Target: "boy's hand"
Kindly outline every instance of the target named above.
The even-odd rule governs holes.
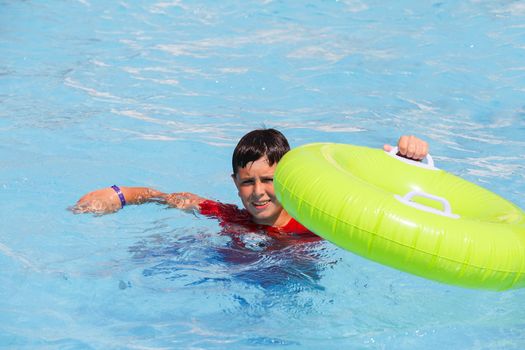
[[[417,160],[421,160],[427,156],[429,148],[428,143],[414,136],[401,136],[399,140],[397,145],[398,149],[398,155],[410,159]],[[388,152],[393,148],[391,145],[385,144],[383,148]]]
[[[169,206],[174,207],[179,209],[188,210],[199,209],[199,204],[203,202],[205,199],[194,194],[185,192],[180,193],[174,193],[166,195],[164,198],[166,202]]]
[[[115,212],[118,211],[121,207],[120,199],[116,193],[112,188],[105,188],[103,189],[97,190],[89,193],[80,198],[75,205],[71,209],[75,214],[88,213],[102,214]]]

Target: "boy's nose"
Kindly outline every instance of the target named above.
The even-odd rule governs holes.
[[[254,192],[257,196],[261,196],[263,195],[265,191],[264,192],[264,187],[263,183],[259,181],[255,181],[254,188]]]

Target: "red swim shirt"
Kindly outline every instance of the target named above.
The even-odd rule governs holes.
[[[311,241],[320,240],[321,238],[313,233],[293,218],[283,227],[275,227],[257,224],[253,222],[250,214],[244,209],[240,209],[235,205],[222,203],[210,200],[206,200],[199,205],[201,214],[210,217],[218,219],[224,232],[230,234],[239,234],[253,232],[263,232],[272,237],[280,240]]]

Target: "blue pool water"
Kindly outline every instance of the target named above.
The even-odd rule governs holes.
[[[498,293],[463,289],[432,282],[373,263],[322,241],[267,251],[258,244],[266,237],[246,234],[246,251],[228,251],[228,238],[217,234],[221,229],[215,221],[155,205],[131,206],[109,216],[74,215],[66,209],[85,192],[110,185],[149,186],[168,192],[187,191],[239,205],[229,174],[231,152],[241,134],[264,125],[282,130],[294,146],[317,141],[346,142],[376,147],[395,142],[400,134],[415,134],[429,141],[437,165],[500,194],[525,209],[525,179],[525,5],[518,1],[475,0],[456,2],[398,1],[163,1],[4,1],[0,1],[0,265],[0,347],[8,349],[256,349],[523,349],[525,345],[525,290]],[[224,258],[225,254],[242,254],[244,260],[236,263]]]

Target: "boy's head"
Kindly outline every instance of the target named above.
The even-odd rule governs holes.
[[[271,166],[279,161],[290,148],[288,141],[282,133],[274,129],[258,129],[250,132],[243,136],[238,143],[233,153],[232,161],[233,175],[237,174],[239,168],[244,168],[249,163],[257,160],[265,156],[267,157],[269,165]]]
[[[290,148],[288,142],[282,133],[274,129],[263,129],[252,131],[242,137],[235,149],[232,158],[233,178],[240,197],[244,206],[252,216],[256,223],[274,226],[285,225],[289,217],[275,196],[273,184],[273,176],[277,164],[284,155]]]

